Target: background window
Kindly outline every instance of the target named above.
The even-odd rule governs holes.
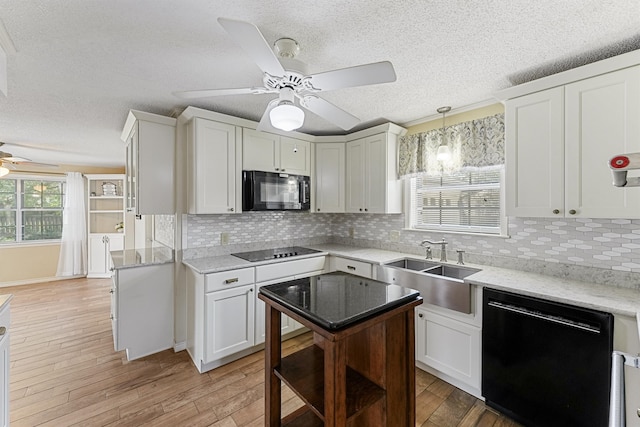
[[[455,173],[439,176],[430,176],[426,175],[410,178],[410,201],[409,228],[440,231],[451,231],[494,234],[500,234],[503,230],[502,199],[502,169],[492,168],[486,168],[460,173]]]
[[[16,178],[18,179],[0,179],[0,243],[47,240],[59,240],[62,235],[62,217],[65,185],[64,181]]]

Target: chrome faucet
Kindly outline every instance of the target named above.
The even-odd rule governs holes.
[[[430,244],[437,244],[441,245],[440,262],[447,262],[446,247],[447,243],[444,238],[442,240],[438,242],[434,242],[429,240],[424,240],[421,242],[421,246],[424,246],[425,243]],[[428,256],[430,252],[430,250],[429,249],[427,252]]]

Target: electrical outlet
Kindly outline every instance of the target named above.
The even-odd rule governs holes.
[[[354,238],[354,227],[350,227],[349,230],[349,236],[350,238]]]
[[[390,240],[394,242],[398,242],[400,238],[400,231],[396,230],[392,230],[390,233]]]
[[[225,232],[224,232],[220,234],[220,241],[221,245],[225,245],[229,244],[229,233]]]

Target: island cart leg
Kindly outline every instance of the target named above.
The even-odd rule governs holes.
[[[342,427],[346,426],[346,376],[347,358],[346,343],[343,339],[335,341],[324,340],[324,378],[325,410],[324,414],[325,418],[325,427]]]
[[[281,314],[269,304],[265,304],[266,316],[265,368],[265,425],[272,427],[280,427],[281,423],[281,383],[279,379],[275,374],[275,368],[279,366],[281,361]]]

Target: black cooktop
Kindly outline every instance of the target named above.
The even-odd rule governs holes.
[[[230,254],[232,255],[250,262],[256,262],[274,259],[293,257],[303,255],[307,255],[321,252],[321,251],[303,247],[294,246],[290,247],[278,248]]]

